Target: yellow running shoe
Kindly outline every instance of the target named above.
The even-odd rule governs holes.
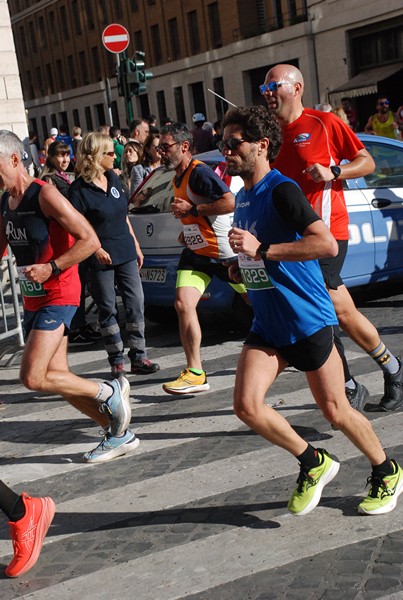
[[[396,505],[398,497],[403,491],[403,470],[396,461],[392,459],[392,463],[395,471],[393,475],[386,475],[382,478],[378,477],[373,473],[368,479],[370,486],[368,495],[359,505],[358,512],[362,514],[373,515],[383,514],[392,511]]]
[[[175,381],[166,383],[162,386],[165,392],[178,395],[185,394],[193,394],[209,390],[210,386],[207,382],[206,372],[203,372],[200,376],[193,373],[186,368]]]

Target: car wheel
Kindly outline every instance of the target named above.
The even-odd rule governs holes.
[[[145,317],[150,321],[161,325],[178,327],[178,323],[176,310],[172,307],[150,306],[145,308]]]

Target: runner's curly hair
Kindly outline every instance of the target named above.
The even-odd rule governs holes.
[[[224,128],[230,125],[237,125],[243,132],[243,137],[248,141],[257,141],[263,138],[269,138],[268,157],[269,162],[273,162],[279,151],[282,140],[281,130],[277,119],[275,115],[265,107],[261,105],[251,105],[249,106],[233,108],[228,110],[224,116],[222,123],[222,127]]]

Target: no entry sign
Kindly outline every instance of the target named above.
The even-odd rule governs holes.
[[[120,53],[126,50],[129,44],[130,38],[129,34],[125,27],[119,24],[109,24],[104,30],[102,36],[102,40],[103,44],[108,51],[114,53]]]

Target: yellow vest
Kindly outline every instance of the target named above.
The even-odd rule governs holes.
[[[396,129],[392,125],[395,121],[392,111],[388,111],[388,119],[383,123],[379,121],[377,113],[373,117],[373,128],[377,135],[379,135],[391,138],[396,139]]]

